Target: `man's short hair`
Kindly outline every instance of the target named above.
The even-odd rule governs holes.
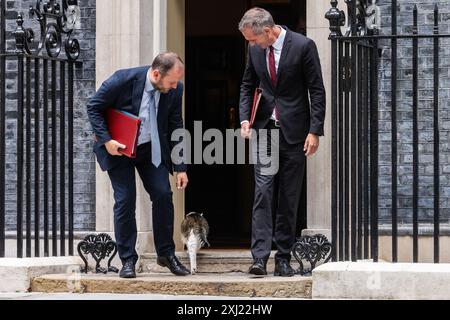
[[[179,56],[179,55],[173,52],[164,52],[166,53],[161,53],[157,55],[153,62],[151,66],[153,70],[158,70],[163,78],[164,77],[165,77],[170,70],[176,65],[179,64],[180,66],[184,66],[184,62],[183,61]]]
[[[272,15],[264,9],[256,7],[247,11],[244,15],[239,24],[239,30],[242,31],[247,28],[251,28],[255,35],[259,35],[263,33],[263,27],[274,27],[275,25]]]

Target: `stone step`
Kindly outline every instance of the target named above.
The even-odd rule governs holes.
[[[197,273],[214,273],[247,272],[253,261],[250,250],[222,250],[212,249],[208,250],[202,249],[197,253]],[[169,273],[169,269],[158,266],[156,262],[157,254],[145,254],[140,256],[140,271],[154,273]],[[188,253],[184,252],[177,252],[176,254],[180,261],[189,269],[190,265]],[[273,274],[274,266],[274,258],[275,251],[273,251],[267,265],[268,274]],[[297,269],[300,265],[292,258],[292,268]]]
[[[311,277],[305,277],[297,276],[286,278],[269,276],[261,278],[251,277],[247,274],[234,272],[221,274],[213,273],[206,273],[183,277],[178,277],[171,274],[156,273],[141,273],[134,279],[120,279],[117,274],[98,275],[94,274],[69,274],[45,275],[33,279],[31,288],[31,292],[56,293],[68,292],[81,293],[107,293],[140,294],[150,293],[155,294],[215,296],[252,297],[297,298],[310,299],[312,292],[312,282]]]
[[[313,298],[322,299],[373,299],[384,300],[388,299],[411,300],[450,300],[450,263],[400,263],[372,262],[367,260],[355,262],[334,262],[321,265],[313,271],[312,276],[314,283]]]
[[[40,258],[0,258],[0,292],[28,292],[30,288],[32,279],[39,276],[47,274],[64,273],[69,274],[80,269],[83,261],[78,257],[42,257]]]

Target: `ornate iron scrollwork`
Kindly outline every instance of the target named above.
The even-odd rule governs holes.
[[[101,233],[97,235],[93,234],[87,235],[84,240],[79,243],[77,249],[80,256],[84,262],[85,267],[81,269],[81,272],[88,273],[88,266],[87,257],[90,253],[96,262],[95,273],[102,273],[113,272],[117,273],[119,270],[111,265],[111,262],[117,253],[117,245],[108,234]],[[100,267],[100,261],[104,259],[110,256],[107,265],[107,269]]]
[[[341,10],[337,8],[338,4],[337,0],[330,1],[332,8],[331,7],[325,16],[330,22],[330,32],[331,30],[330,38],[334,36],[342,36],[340,27],[347,25],[345,36],[355,35],[359,36],[363,36],[380,28],[380,9],[376,4],[376,0],[343,0],[347,6],[347,15]]]
[[[77,39],[72,39],[72,33],[75,28],[79,28],[80,20],[80,11],[78,5],[78,0],[62,0],[62,6],[54,0],[37,0],[34,8],[30,6],[29,13],[30,18],[36,17],[39,23],[41,36],[36,50],[32,50],[31,46],[34,41],[34,33],[32,29],[23,27],[23,16],[19,14],[17,20],[17,27],[14,33],[16,40],[16,52],[39,55],[44,46],[48,56],[54,58],[58,57],[61,51],[63,34],[67,35],[64,45],[65,54],[69,60],[74,61],[78,59],[80,52],[80,46]]]
[[[293,255],[298,262],[300,266],[298,270],[297,269],[297,274],[303,275],[310,275],[312,271],[322,259],[324,263],[328,262],[331,257],[331,244],[328,240],[326,236],[321,234],[317,234],[313,236],[302,236],[297,239],[292,251]],[[306,269],[303,262],[307,262],[310,264],[310,268]]]

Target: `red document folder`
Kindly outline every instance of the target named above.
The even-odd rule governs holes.
[[[255,92],[254,93],[253,103],[252,105],[250,121],[250,129],[253,126],[256,115],[259,105],[261,99],[262,93],[263,90],[260,88],[256,88]]]
[[[106,118],[108,130],[110,134],[112,139],[126,146],[126,148],[120,150],[120,153],[131,158],[136,158],[136,152],[141,121],[138,117],[129,113],[111,108],[109,108],[106,113]]]

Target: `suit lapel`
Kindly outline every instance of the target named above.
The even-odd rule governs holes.
[[[278,68],[277,73],[277,86],[278,86],[280,82],[280,78],[281,78],[283,74],[281,71],[285,66],[287,56],[291,47],[292,41],[292,32],[288,29],[286,29],[286,34],[281,54]]]
[[[148,69],[145,70],[145,71],[135,77],[133,85],[132,102],[133,109],[138,116],[139,113],[140,107],[142,100],[143,93],[145,85],[147,73],[148,73]]]

